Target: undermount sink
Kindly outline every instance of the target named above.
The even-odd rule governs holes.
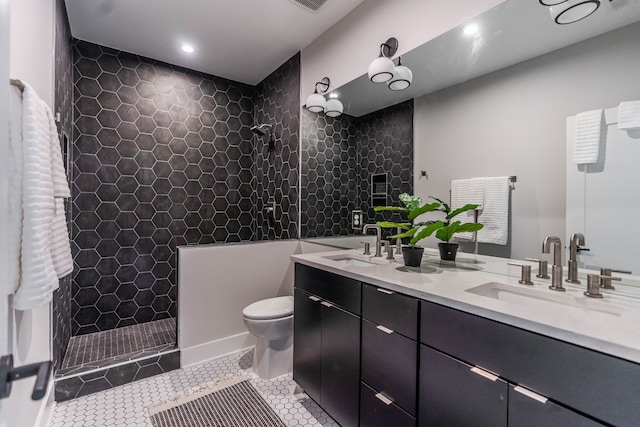
[[[497,300],[508,302],[542,310],[568,314],[574,314],[585,315],[610,319],[620,317],[625,311],[624,307],[599,300],[593,300],[587,297],[578,297],[562,293],[555,293],[496,282],[491,282],[472,288],[465,290],[467,292]]]
[[[349,265],[357,267],[370,267],[375,266],[379,264],[362,258],[346,254],[348,255],[338,255],[326,256],[323,258],[339,262],[345,265]]]

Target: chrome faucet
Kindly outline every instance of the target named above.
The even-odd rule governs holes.
[[[562,285],[562,276],[561,253],[561,248],[562,246],[560,238],[555,236],[549,236],[544,239],[542,247],[542,253],[550,253],[551,244],[553,244],[553,255],[552,278],[552,283],[549,287],[550,289],[558,291],[567,291]]]
[[[586,248],[582,248],[578,245],[585,245],[585,240],[584,235],[580,233],[575,233],[571,236],[570,243],[570,258],[568,262],[568,276],[566,281],[570,283],[574,283],[578,284],[581,283],[578,279],[578,266],[577,253],[584,250],[586,251],[590,250]]]
[[[373,229],[376,231],[376,248],[375,257],[382,257],[382,247],[381,232],[381,228],[379,225],[375,224],[366,224],[363,228],[363,234],[367,234],[368,230]]]

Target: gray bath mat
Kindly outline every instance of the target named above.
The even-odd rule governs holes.
[[[286,427],[282,421],[258,393],[248,380],[241,379],[222,384],[214,389],[177,399],[171,402],[149,408],[149,413],[154,427]]]

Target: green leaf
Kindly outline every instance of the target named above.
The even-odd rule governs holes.
[[[418,227],[415,227],[405,232],[405,233],[393,235],[388,237],[389,239],[404,238],[413,237],[415,233],[418,229]]]
[[[456,216],[461,213],[471,210],[475,210],[476,209],[480,206],[476,204],[467,204],[455,210],[450,213],[446,216],[446,219],[450,219]]]
[[[383,211],[402,212],[407,212],[410,210],[404,207],[384,206],[376,206],[378,207],[374,207],[374,211],[378,212]]]
[[[399,228],[407,230],[411,228],[410,224],[403,223],[399,223],[387,221],[380,221],[382,222],[377,222],[376,224],[383,228]]]
[[[408,217],[408,221],[412,221],[417,217],[427,212],[431,212],[437,209],[440,205],[441,204],[437,202],[429,204],[430,203],[428,203],[420,207],[409,212]]]
[[[418,196],[410,195],[407,193],[403,193],[399,195],[399,200],[405,205],[408,210],[411,210],[419,208],[422,203],[422,199]]]
[[[414,236],[409,243],[413,246],[419,241],[433,234],[433,232],[441,228],[445,224],[441,221],[437,221],[424,227],[420,228],[420,231],[414,235]]]
[[[483,224],[477,223],[465,223],[460,225],[456,232],[458,233],[465,232],[474,232],[479,230],[483,228]]]
[[[455,234],[460,226],[461,223],[458,221],[456,221],[439,229],[436,233],[436,237],[441,240],[447,242],[452,238],[453,234]]]
[[[437,198],[433,196],[429,196],[430,198],[435,200],[440,203],[441,203],[442,207],[442,209],[438,209],[446,213],[452,212],[451,211],[450,206],[442,200]]]

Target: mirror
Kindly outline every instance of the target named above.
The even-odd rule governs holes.
[[[479,253],[522,259],[527,257],[552,259],[540,251],[544,236],[557,235],[566,243],[571,234],[578,231],[565,224],[566,118],[589,109],[615,107],[620,101],[640,99],[640,88],[635,77],[640,66],[640,51],[636,48],[640,33],[640,2],[632,0],[605,1],[593,16],[573,24],[557,25],[551,19],[549,10],[536,1],[510,0],[474,19],[480,30],[472,37],[463,38],[463,25],[403,55],[403,64],[413,69],[414,83],[406,91],[392,92],[383,85],[373,85],[364,75],[338,89],[347,113],[355,116],[369,113],[399,102],[414,99],[413,142],[413,172],[414,192],[426,198],[430,194],[447,198],[451,180],[483,176],[517,176],[518,181],[511,193],[511,221],[510,240],[506,246],[480,244]],[[589,236],[585,235],[589,247]]]

